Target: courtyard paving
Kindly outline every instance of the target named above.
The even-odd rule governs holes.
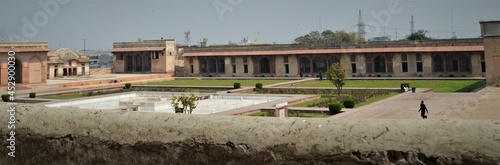
[[[431,92],[425,93],[416,93],[406,92],[359,108],[351,109],[347,109],[342,113],[333,116],[330,118],[372,119],[420,119],[419,104],[422,99],[425,103],[429,112],[428,119],[500,119],[500,88],[494,87],[486,87],[474,93],[435,93]]]

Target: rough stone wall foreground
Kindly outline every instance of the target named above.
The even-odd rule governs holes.
[[[309,119],[293,118],[287,119],[232,116],[194,115],[114,111],[86,110],[67,109],[63,108],[55,109],[41,107],[34,105],[18,105],[16,113],[16,148],[15,159],[7,155],[8,151],[7,147],[9,113],[5,112],[9,106],[1,103],[0,107],[5,110],[0,113],[0,131],[3,136],[0,162],[7,164],[369,164],[373,163],[388,164],[395,163],[408,164],[449,164],[453,163],[476,164],[498,164],[500,160],[500,121],[496,120],[354,120],[332,119]]]

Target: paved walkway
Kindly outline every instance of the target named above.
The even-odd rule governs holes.
[[[358,108],[347,110],[344,112],[333,116],[330,118],[350,118],[363,119],[367,118],[374,119],[420,119],[419,105],[421,100],[424,101],[429,111],[428,118],[431,119],[500,119],[500,88],[492,87],[485,87],[485,88],[474,93],[432,93],[411,93],[409,92],[401,94]]]

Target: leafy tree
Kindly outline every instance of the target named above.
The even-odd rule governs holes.
[[[330,82],[336,86],[338,95],[339,97],[343,86],[345,85],[345,81],[347,77],[347,75],[345,71],[345,69],[343,69],[340,63],[335,63],[330,67],[326,73],[327,78]]]
[[[411,34],[406,36],[407,39],[410,40],[431,40],[431,38],[426,36],[427,33],[429,33],[425,30],[419,30]]]
[[[196,108],[197,104],[195,104],[196,98],[197,97],[193,94],[190,94],[190,96],[187,96],[183,94],[184,95],[178,96],[173,96],[171,104],[175,111],[177,112],[177,110],[182,110],[183,113],[187,113],[191,114],[194,109]],[[182,107],[179,106],[183,105],[182,106]]]
[[[298,37],[295,39],[295,43],[300,44],[334,44],[349,43],[364,42],[364,39],[356,36],[356,33],[352,32],[338,31],[334,32],[330,30],[326,30],[322,32],[317,31],[313,31],[303,36]]]

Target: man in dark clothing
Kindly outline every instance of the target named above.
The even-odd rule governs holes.
[[[424,114],[427,112],[428,114],[428,111],[425,104],[424,105],[424,101],[421,101],[420,108],[418,112],[421,112],[421,116],[424,120],[425,119],[428,117]]]

